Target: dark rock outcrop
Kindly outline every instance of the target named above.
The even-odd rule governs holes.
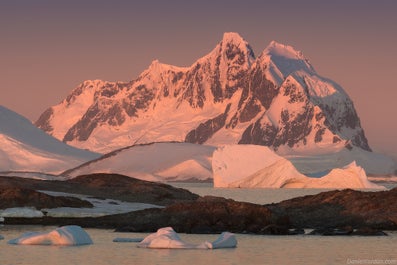
[[[119,231],[141,232],[148,231],[155,231],[159,228],[167,226],[172,226],[175,231],[185,233],[217,233],[227,231],[241,233],[270,234],[274,234],[285,233],[285,230],[288,225],[278,219],[278,217],[273,215],[270,210],[262,206],[249,203],[239,202],[229,199],[214,197],[203,197],[194,202],[177,203],[156,211],[143,211],[138,214],[135,214],[128,226],[119,226]],[[276,225],[281,229],[265,229],[271,225]]]
[[[397,188],[388,191],[368,192],[349,190],[323,192],[318,194],[291,199],[279,203],[266,205],[259,205],[211,196],[200,197],[185,190],[172,187],[167,185],[137,180],[122,175],[106,174],[92,174],[94,175],[81,176],[69,181],[43,181],[0,177],[0,186],[4,191],[0,190],[0,208],[5,208],[21,206],[32,206],[38,208],[49,208],[54,203],[54,207],[69,206],[50,198],[33,190],[48,190],[78,193],[133,202],[144,202],[167,206],[163,208],[156,208],[94,218],[57,218],[45,216],[41,218],[6,218],[5,224],[33,224],[60,225],[75,224],[85,227],[108,228],[115,228],[119,231],[140,232],[153,232],[162,227],[172,226],[175,231],[182,233],[216,233],[227,231],[238,233],[244,233],[282,235],[301,234],[305,231],[301,228],[314,228],[313,235],[386,235],[380,230],[397,230]]]
[[[352,190],[332,191],[296,198],[267,206],[275,215],[285,215],[289,217],[292,226],[296,227],[315,228],[337,228],[344,227],[361,228],[363,227],[372,229],[393,230],[397,230],[397,187],[389,191],[367,192]]]
[[[80,208],[92,208],[93,206],[90,202],[78,199],[79,198],[60,196],[51,196],[44,193],[33,190],[21,188],[11,187],[0,187],[0,209],[3,209],[17,207],[35,207],[36,209],[51,208],[65,207]]]
[[[82,175],[67,181],[70,184],[81,187],[86,194],[92,192],[98,196],[133,202],[141,202],[150,203],[158,205],[167,205],[181,201],[189,201],[196,200],[199,196],[185,189],[177,188],[167,184],[145,181],[117,174],[92,174],[88,175]]]
[[[21,188],[33,190],[46,190],[82,194],[98,197],[125,201],[130,202],[136,202],[149,203],[159,205],[168,205],[180,201],[187,201],[196,200],[199,196],[183,189],[160,183],[155,183],[136,179],[122,175],[116,174],[92,174],[77,177],[73,179],[65,181],[51,181],[28,179],[24,179],[16,177],[0,177],[0,187],[15,188]]]

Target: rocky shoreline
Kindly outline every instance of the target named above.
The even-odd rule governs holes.
[[[14,207],[12,203],[21,199],[19,196],[25,196],[41,197],[34,193],[38,190],[47,190],[79,193],[134,202],[142,202],[165,206],[164,208],[155,208],[98,217],[61,218],[46,216],[35,218],[6,217],[3,224],[64,225],[75,224],[83,227],[108,228],[128,232],[153,232],[162,227],[172,226],[177,233],[219,233],[225,231],[236,233],[282,235],[302,234],[305,228],[311,229],[313,235],[386,235],[381,230],[397,230],[397,188],[388,191],[368,192],[349,190],[323,192],[316,195],[300,197],[273,204],[261,205],[208,196],[200,197],[188,191],[167,185],[142,181],[119,175],[109,174],[94,174],[67,181],[42,181],[0,177],[0,198],[2,202],[0,208]],[[39,209],[44,204],[54,200],[43,196],[42,200],[30,200],[33,206]],[[24,192],[12,192],[22,188]],[[61,206],[68,198],[62,198]],[[87,205],[77,205],[74,207],[87,207]],[[8,204],[2,199],[8,197]]]

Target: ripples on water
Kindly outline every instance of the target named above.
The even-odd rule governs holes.
[[[123,264],[223,264],[348,264],[347,260],[394,260],[397,265],[397,256],[394,249],[397,244],[397,234],[393,232],[389,237],[332,237],[310,236],[279,236],[237,235],[238,247],[234,249],[200,250],[185,250],[147,249],[137,248],[135,243],[115,243],[111,241],[116,237],[142,237],[148,234],[128,233],[115,233],[109,230],[87,229],[95,244],[89,246],[69,247],[45,246],[25,246],[7,245],[6,240],[19,236],[23,232],[34,230],[40,231],[53,229],[48,227],[1,227],[0,233],[7,239],[0,241],[0,265],[23,264],[39,265],[48,264],[91,264],[95,265],[110,264],[118,265]],[[208,240],[213,241],[218,235],[196,235],[180,234],[181,238],[187,242],[198,243]]]
[[[390,236],[386,237],[328,237],[299,235],[295,236],[279,236],[237,235],[238,246],[234,249],[200,250],[185,250],[147,249],[137,248],[135,243],[115,243],[111,241],[117,237],[144,237],[148,234],[132,233],[115,233],[109,230],[86,229],[94,241],[94,245],[75,247],[40,246],[24,246],[8,245],[6,241],[19,236],[26,231],[49,231],[54,227],[28,226],[4,226],[0,228],[0,234],[6,238],[0,241],[0,265],[8,265],[27,264],[31,265],[56,264],[80,264],[95,265],[110,264],[114,265],[131,264],[203,264],[208,265],[239,264],[397,264],[397,255],[395,249],[397,245],[397,232],[389,232]],[[323,190],[303,189],[213,189],[209,183],[193,184],[180,183],[174,185],[185,188],[201,195],[214,195],[262,204],[276,202],[293,197],[318,193]],[[197,243],[215,240],[219,235],[194,235],[180,234],[181,238],[186,242]]]

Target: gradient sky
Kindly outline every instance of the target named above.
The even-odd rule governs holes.
[[[128,81],[134,79],[156,59],[164,63],[180,66],[188,66],[212,50],[221,39],[224,31],[234,31],[240,33],[252,46],[256,54],[260,54],[271,40],[291,45],[302,52],[311,62],[319,74],[332,79],[341,85],[352,98],[371,147],[376,151],[391,154],[397,159],[397,124],[396,120],[397,78],[397,0],[350,0],[314,1],[280,0],[276,1],[234,0],[225,1],[217,0],[194,1],[176,0],[141,1],[65,0],[1,0],[0,5],[0,104],[9,108],[35,121],[45,109],[60,102],[75,87],[81,82],[88,79],[101,79],[111,81]]]

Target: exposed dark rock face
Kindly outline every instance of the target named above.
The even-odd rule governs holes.
[[[51,133],[53,130],[53,128],[50,122],[51,118],[53,115],[53,109],[54,108],[50,107],[41,114],[39,118],[35,123],[35,125],[43,130],[48,133]]]
[[[276,137],[278,131],[277,130],[273,125],[267,123],[263,124],[262,125],[260,119],[255,122],[255,123],[248,126],[246,130],[244,132],[240,141],[239,140],[239,144],[255,144],[259,145],[272,146]]]
[[[90,202],[71,197],[57,196],[51,196],[44,193],[29,189],[20,188],[12,187],[3,187],[3,185],[0,189],[0,209],[3,209],[17,207],[35,207],[36,209],[51,208],[65,207],[82,208],[92,208],[93,206]]]
[[[308,88],[303,86],[294,79],[290,78],[285,81],[272,99],[277,102],[271,104],[284,104],[279,115],[279,120],[273,121],[275,113],[270,114],[266,111],[262,114],[260,118],[246,128],[239,142],[241,144],[254,144],[270,146],[277,150],[280,146],[285,145],[292,148],[299,144],[305,145],[310,141],[317,143],[322,141],[327,128],[324,124],[326,116],[323,112],[311,102]],[[314,129],[315,133],[314,139],[308,138]]]
[[[202,144],[212,137],[214,133],[215,133],[219,130],[224,127],[227,116],[230,109],[230,103],[226,108],[225,112],[212,119],[209,120],[204,123],[202,123],[195,129],[191,131],[186,135],[185,142]]]

